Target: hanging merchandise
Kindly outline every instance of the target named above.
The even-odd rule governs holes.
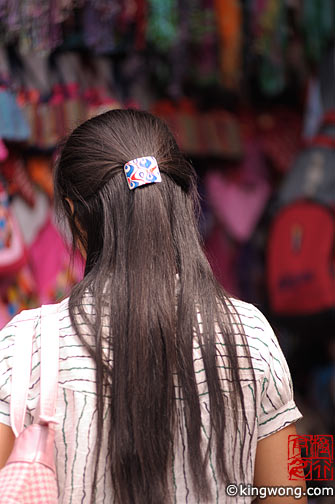
[[[111,70],[111,63],[108,57],[96,56],[92,61],[88,62],[87,67],[85,67],[85,62],[83,62],[83,68],[85,75],[85,89],[83,89],[83,95],[87,105],[87,118],[89,118],[113,109],[121,108],[121,104],[115,98],[112,94],[113,83],[113,76]]]
[[[18,142],[25,141],[30,137],[30,130],[27,122],[16,101],[14,94],[3,84],[0,88],[0,138],[10,141],[14,141]]]
[[[40,103],[36,108],[32,119],[37,125],[39,120],[42,120],[46,134],[35,139],[39,142],[37,145],[42,148],[54,148],[61,141],[77,126],[87,118],[87,105],[80,95],[79,83],[85,81],[85,77],[82,72],[79,54],[69,51],[58,54],[53,58],[53,64],[49,71],[52,84],[52,94],[47,103]],[[43,144],[41,140],[43,137]]]
[[[2,31],[2,40],[6,43],[18,40],[21,51],[26,53],[34,49],[41,51],[49,51],[61,44],[62,38],[61,23],[68,18],[73,8],[79,6],[84,0],[66,0],[46,1],[42,2],[39,0],[1,0],[0,7]]]
[[[3,185],[0,182],[0,276],[6,276],[11,275],[23,267],[27,260],[26,250],[20,230],[15,217],[10,210],[8,195]]]
[[[238,284],[241,292],[241,299],[259,306],[266,306],[264,278],[264,267],[263,240],[262,225],[260,224],[256,229],[250,240],[242,245],[240,250],[236,267],[237,271]]]
[[[318,134],[312,140],[307,143],[305,148],[301,151],[283,182],[278,195],[277,207],[280,208],[297,200],[303,198],[312,198],[322,204],[329,205],[335,205],[335,172],[334,168],[335,158],[335,111],[329,111],[324,117]]]
[[[328,310],[335,310],[335,264],[334,247],[335,225],[335,208],[327,207],[310,200],[300,200],[283,208],[274,219],[269,236],[267,275],[271,309],[275,314],[283,316],[300,316],[320,314]]]
[[[238,257],[240,249],[237,243],[229,237],[221,225],[215,225],[205,241],[205,252],[212,269],[216,278],[230,295],[241,298],[241,295],[238,283],[237,270]]]
[[[267,280],[270,304],[274,313],[283,316],[294,316],[315,315],[335,309],[335,155],[335,113],[330,112],[324,119],[320,132],[299,155],[287,177],[278,195],[277,212],[271,224],[267,254]]]
[[[335,110],[335,94],[334,90],[335,82],[335,39],[330,46],[328,51],[324,55],[320,63],[319,70],[320,92],[323,111]]]
[[[222,79],[220,78],[219,51],[220,44],[218,34],[218,24],[216,19],[215,0],[190,0],[187,2],[181,2],[180,9],[180,34],[181,44],[184,40],[184,50],[188,55],[188,60],[184,57],[180,63],[184,65],[183,69],[186,81],[192,86],[192,84],[203,86],[212,85],[217,85]],[[188,68],[185,64],[185,61],[189,61]]]
[[[136,6],[134,18],[134,22],[136,27],[135,42],[135,51],[141,51],[145,48],[146,42],[147,15],[147,11],[148,7],[147,0],[136,0]]]
[[[34,277],[39,298],[41,304],[47,304],[60,299],[68,295],[73,284],[79,281],[83,275],[83,262],[79,256],[75,257],[72,266],[70,259],[70,252],[52,221],[50,217],[37,236],[30,248],[29,253],[29,263]],[[52,242],[52,247],[49,246]]]
[[[4,142],[3,142],[1,138],[0,139],[0,162],[5,160],[6,159],[8,155],[8,151],[6,146]]]
[[[58,138],[64,138],[71,131],[81,123],[85,121],[87,117],[87,105],[82,98],[80,86],[85,84],[87,79],[84,73],[80,55],[71,50],[57,55],[54,60],[54,74],[55,84],[53,90],[53,95],[51,99],[53,106],[53,110],[58,126]]]
[[[183,151],[190,155],[205,157],[203,156],[236,160],[241,159],[242,153],[242,148],[238,121],[234,115],[224,110],[219,110],[211,112],[200,112],[191,101],[184,99],[177,103],[164,100],[157,102],[151,111],[165,121],[176,136],[179,146]]]
[[[43,227],[48,217],[50,209],[50,200],[44,193],[35,187],[34,188],[34,197],[35,203],[33,207],[30,207],[24,199],[20,197],[13,197],[11,204],[11,211],[14,213],[19,225],[23,236],[24,242],[28,249],[34,241],[41,228]]]
[[[178,11],[178,7],[177,0],[148,0],[148,6],[147,37],[147,41],[151,43],[158,50],[164,52],[168,52],[171,47],[175,44],[177,35]]]
[[[2,277],[1,279],[0,298],[0,329],[7,323],[17,314],[24,310],[34,308],[39,305],[39,298],[37,293],[35,280],[32,274],[29,264],[25,264],[15,275],[6,278]]]
[[[16,101],[16,97],[9,87],[10,83],[10,73],[7,56],[5,49],[0,46],[0,139],[18,142],[26,141],[30,135],[29,127],[23,114]],[[1,141],[1,148],[0,155],[1,159],[6,159],[6,148]]]
[[[222,76],[222,80],[225,87],[236,90],[240,84],[241,72],[242,26],[242,8],[240,0],[215,0],[215,5],[218,28],[221,44],[220,64]]]
[[[224,87],[230,90],[238,91],[243,71],[255,72],[262,91],[269,97],[277,96],[284,90],[288,81],[301,84],[305,76],[301,59],[303,39],[311,61],[319,61],[325,48],[334,35],[335,11],[334,0],[307,0],[302,3],[285,0],[160,0],[27,0],[0,0],[0,42],[5,46],[15,46],[19,53],[30,58],[31,68],[38,60],[52,56],[59,51],[76,50],[82,54],[91,51],[94,55],[115,57],[116,65],[140,51],[146,62],[145,72],[147,77],[155,79],[156,92],[159,82],[164,86],[162,93],[180,99],[187,86],[218,84],[219,70]],[[42,103],[46,100],[44,92],[37,85]],[[51,145],[51,140],[43,143]]]
[[[205,183],[207,194],[207,198],[215,216],[223,227],[237,242],[242,243],[250,239],[270,195],[271,189],[266,177],[266,173],[263,160],[258,147],[254,140],[245,144],[245,160],[240,166],[232,167],[229,174],[219,171],[209,171],[205,178]]]
[[[320,85],[319,80],[315,77],[311,77],[309,80],[307,90],[306,108],[304,120],[303,131],[303,139],[311,139],[317,134],[323,114],[323,108],[320,89]]]
[[[120,0],[97,0],[85,3],[83,11],[83,26],[84,40],[85,44],[99,54],[109,53],[115,50],[117,44],[116,35],[116,28],[118,25],[118,18],[120,14],[122,6]]]
[[[53,185],[52,170],[51,161],[50,157],[44,156],[32,156],[27,159],[26,167],[27,165],[27,170],[32,181],[49,197],[50,201],[53,201]]]
[[[48,63],[46,54],[38,54],[34,51],[29,53],[17,53],[17,58],[19,62],[14,71],[14,78],[18,81],[20,90],[18,100],[23,112],[30,127],[31,133],[29,140],[29,144],[43,148],[48,148],[52,146],[55,139],[50,130],[50,113],[48,101],[51,91],[48,75]]]
[[[23,158],[15,154],[12,148],[8,158],[4,162],[0,164],[0,172],[6,181],[7,189],[9,196],[12,197],[18,195],[32,208],[35,204],[35,194],[32,182],[24,165]]]
[[[269,96],[275,96],[282,92],[285,86],[285,52],[287,44],[287,23],[285,3],[284,0],[258,0],[254,5],[254,32],[255,40],[254,44],[256,53],[260,55],[259,81],[262,91]]]
[[[312,62],[319,62],[329,42],[334,39],[335,27],[335,4],[334,0],[304,0],[302,3],[301,21],[304,33],[307,55]]]
[[[260,297],[257,288],[260,283],[260,272],[259,255],[256,249],[250,242],[271,193],[271,187],[267,179],[266,167],[261,152],[260,148],[251,125],[247,122],[243,128],[244,138],[244,160],[239,164],[232,165],[224,170],[209,170],[204,178],[206,193],[206,199],[217,224],[205,242],[208,257],[217,278],[228,291],[243,298],[254,302]],[[254,262],[250,268],[250,260],[251,256]],[[242,279],[241,270],[245,273]]]
[[[106,57],[92,55],[82,58],[79,53],[69,52],[54,55],[52,67],[49,67],[46,58],[39,58],[39,64],[31,65],[29,56],[25,55],[21,62],[20,79],[22,85],[18,100],[31,130],[29,141],[30,145],[39,149],[46,150],[54,149],[76,126],[93,116],[115,108],[120,108],[122,104],[113,97],[113,83],[110,60]]]
[[[302,144],[301,135],[302,124],[301,115],[298,111],[282,106],[274,108],[265,114],[261,114],[256,118],[262,152],[275,170],[281,174],[285,173],[290,169],[297,154]]]

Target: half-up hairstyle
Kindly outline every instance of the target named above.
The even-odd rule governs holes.
[[[176,434],[177,401],[176,387],[182,397],[182,408],[187,438],[187,451],[194,492],[202,502],[211,497],[207,474],[208,454],[213,450],[220,479],[227,482],[232,475],[224,453],[227,413],[217,368],[216,331],[223,334],[233,390],[229,415],[234,415],[236,426],[239,418],[245,419],[245,410],[238,366],[232,319],[232,304],[215,279],[201,247],[197,225],[198,200],[196,174],[190,163],[185,160],[168,128],[162,121],[148,113],[134,110],[113,110],[89,120],[74,130],[64,146],[55,170],[55,188],[58,210],[66,215],[71,228],[74,244],[84,248],[87,256],[84,279],[73,288],[69,302],[70,316],[74,329],[96,363],[97,421],[97,455],[93,487],[96,486],[103,431],[105,400],[110,402],[108,434],[109,464],[117,504],[163,504],[171,502],[169,472]],[[128,161],[143,156],[155,156],[163,181],[129,190],[123,168]],[[195,338],[201,350],[208,391],[210,411],[210,429],[207,447],[203,448],[200,400],[193,359],[193,347]],[[88,292],[94,304],[94,316],[88,316],[83,302]],[[84,320],[94,337],[95,345],[83,334],[79,320]],[[102,318],[108,313],[109,327],[103,327]],[[244,444],[247,438],[245,430],[239,433]],[[201,330],[198,321],[199,313],[202,321]],[[250,367],[250,357],[245,344]]]

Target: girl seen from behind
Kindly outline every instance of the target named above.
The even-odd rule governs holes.
[[[59,303],[60,341],[60,362],[55,451],[60,503],[103,503],[142,504],[251,502],[252,496],[228,496],[225,489],[229,483],[248,485],[295,485],[303,491],[303,483],[287,481],[287,437],[296,432],[294,424],[301,416],[294,402],[290,374],[274,333],[265,318],[254,306],[229,297],[217,283],[201,248],[197,227],[198,201],[195,172],[183,156],[165,124],[149,113],[131,110],[113,110],[85,122],[73,132],[65,144],[55,170],[56,210],[69,222],[74,245],[82,251],[86,261],[84,278],[73,289],[69,298]],[[9,418],[10,380],[15,331],[25,321],[18,315],[0,332],[0,463],[4,464],[11,450],[13,439]],[[40,308],[30,312],[35,319],[33,369],[28,397],[27,423],[34,421],[39,402]],[[295,497],[283,497],[262,502],[296,502]]]

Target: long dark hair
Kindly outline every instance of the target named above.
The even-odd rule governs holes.
[[[226,482],[231,475],[224,452],[224,440],[227,415],[216,364],[216,331],[220,330],[225,340],[225,349],[229,362],[229,378],[233,386],[229,415],[234,415],[236,426],[240,415],[246,417],[235,346],[231,303],[215,279],[200,244],[197,223],[198,196],[195,171],[182,155],[173,136],[162,121],[146,112],[131,110],[113,110],[89,120],[74,130],[65,144],[55,170],[56,203],[66,216],[71,227],[74,243],[83,247],[87,254],[85,276],[72,290],[69,303],[71,321],[80,339],[96,363],[97,411],[97,459],[93,487],[96,483],[103,432],[103,414],[106,396],[111,397],[108,436],[109,464],[117,502],[124,504],[158,504],[170,502],[168,470],[171,459],[176,427],[176,386],[182,398],[184,422],[186,427],[188,456],[194,491],[203,500],[211,498],[207,475],[208,453],[214,448],[219,477]],[[123,170],[126,161],[148,155],[156,157],[163,182],[129,190]],[[201,411],[193,358],[194,339],[200,347],[206,376],[210,409],[210,429],[207,450],[203,450],[201,430]],[[95,346],[88,342],[79,320],[84,320],[95,338]],[[83,305],[88,292],[94,302],[94,314],[89,316]],[[102,318],[107,314],[109,318],[108,328],[103,327]],[[240,435],[245,444],[247,438],[245,429]],[[202,330],[198,320],[200,313],[202,322]]]

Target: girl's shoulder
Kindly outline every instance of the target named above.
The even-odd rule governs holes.
[[[238,322],[235,327],[243,327],[243,331],[236,329],[236,341],[240,342],[244,340],[248,346],[256,381],[253,385],[248,381],[244,390],[250,391],[249,404],[255,399],[257,404],[258,439],[265,437],[300,419],[302,415],[295,404],[291,376],[286,359],[280,346],[277,336],[267,319],[257,307],[251,304],[231,298],[230,302]],[[241,377],[248,371],[242,370]]]
[[[11,368],[14,348],[15,337],[18,331],[27,331],[35,332],[40,319],[41,308],[34,308],[36,309],[23,310],[12,318],[0,331],[0,351],[2,367],[6,366],[6,370]]]
[[[35,309],[25,310],[13,318],[0,332],[0,422],[9,418],[9,405],[15,338],[18,333],[31,331],[33,335],[31,361],[31,376],[27,404],[28,410],[34,415],[38,403],[40,378],[41,340],[41,307]],[[90,354],[79,339],[72,326],[68,306],[68,298],[56,304],[58,313],[59,335],[59,386],[64,389],[70,389],[74,393],[86,393],[93,397],[95,393],[95,369]],[[60,390],[60,397],[64,394]]]
[[[255,305],[233,298],[229,298],[228,303],[228,308],[231,313],[230,321],[234,329],[234,340],[236,347],[236,352],[239,357],[246,355],[246,346],[247,351],[250,355],[256,378],[263,379],[270,374],[277,373],[285,375],[290,383],[290,375],[286,360],[277,337],[272,327],[267,319],[261,311]],[[219,338],[219,343],[224,343],[223,339]]]
[[[41,307],[23,310],[12,318],[0,331],[0,347],[3,356],[5,349],[10,349],[14,342],[15,336],[17,332],[26,329],[29,331],[33,331],[35,335],[35,340],[39,338],[41,314]],[[63,317],[69,320],[68,307],[68,297],[62,301],[55,304],[56,305],[59,316],[60,325]]]
[[[273,352],[279,352],[280,348],[279,342],[274,330],[265,316],[258,307],[252,304],[235,298],[229,298],[230,305],[229,306],[233,313],[232,317],[235,328],[235,333],[238,337],[244,334],[249,346],[251,355],[255,352],[264,356],[269,356]]]

